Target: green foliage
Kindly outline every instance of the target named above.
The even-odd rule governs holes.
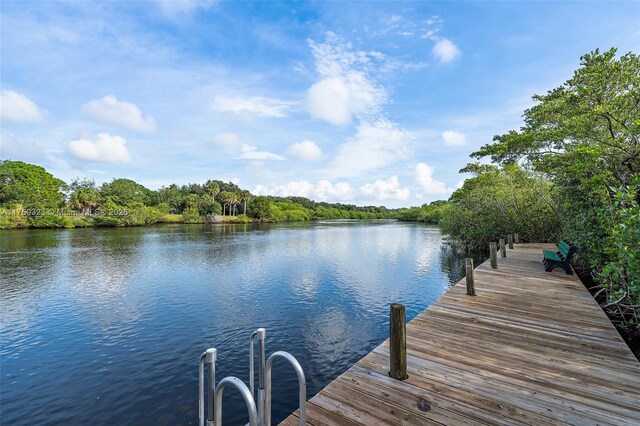
[[[137,226],[146,225],[158,222],[163,218],[164,214],[158,209],[154,207],[147,207],[143,204],[139,202],[130,202],[128,206],[122,211],[121,219],[124,225],[129,226]]]
[[[120,217],[112,216],[105,215],[105,216],[95,216],[93,222],[95,226],[104,227],[115,227],[124,226],[124,221]]]
[[[439,200],[419,207],[415,207],[401,210],[398,215],[398,219],[402,221],[422,222],[426,223],[435,224],[439,223],[448,205],[447,201]]]
[[[74,228],[74,217],[62,214],[45,213],[40,215],[32,215],[28,216],[28,222],[30,227],[39,228]]]
[[[131,202],[126,206],[120,206],[109,200],[96,210],[93,220],[96,226],[138,226],[147,225],[163,221],[168,209],[167,204],[160,204],[156,206],[146,206],[140,202]]]
[[[124,226],[125,224],[123,218],[127,213],[127,209],[116,204],[109,198],[101,204],[101,206],[95,210],[95,214],[91,217],[95,226],[113,227],[118,226]]]
[[[199,199],[198,206],[199,214],[203,216],[208,215],[217,215],[221,213],[222,207],[220,203],[208,198],[204,197]]]
[[[185,223],[202,223],[203,221],[199,213],[199,210],[195,207],[190,207],[185,210],[182,214],[182,221]]]
[[[474,177],[466,180],[463,187],[454,192],[448,205],[435,206],[431,209],[439,212],[441,216],[440,223],[444,232],[474,248],[485,248],[487,243],[517,232],[523,241],[543,242],[556,240],[560,233],[561,224],[552,192],[551,184],[539,175],[523,169],[516,164],[500,167],[477,169],[479,173]]]
[[[85,180],[75,179],[69,187],[71,191],[68,203],[71,208],[75,210],[81,210],[84,215],[90,215],[94,209],[98,206],[101,200],[100,195],[95,186],[95,182],[92,180]]]
[[[616,191],[613,202],[614,206],[611,222],[613,226],[605,246],[606,265],[600,270],[599,275],[603,286],[607,291],[607,303],[614,303],[618,300],[628,299],[630,303],[636,306],[640,306],[640,206],[635,201],[635,196],[640,189],[640,176],[636,184],[627,188],[621,188]],[[637,317],[631,320],[637,325]]]
[[[638,254],[640,250],[640,225],[638,213],[640,202],[640,57],[632,52],[616,58],[616,49],[605,52],[595,51],[581,57],[581,66],[567,82],[543,95],[533,96],[537,104],[524,112],[525,126],[518,130],[494,137],[494,143],[483,147],[472,155],[478,158],[489,156],[495,163],[508,164],[522,159],[550,178],[554,184],[564,228],[563,236],[573,241],[578,247],[578,257],[592,268],[592,272],[602,289],[603,305],[623,329],[629,330],[634,327],[640,335],[639,316],[640,279],[638,271]]]
[[[249,204],[249,216],[255,218],[259,220],[264,220],[268,218],[271,214],[272,204],[268,197],[262,196],[254,197]]]
[[[85,218],[74,218],[73,221],[73,227],[83,228],[88,227],[90,227],[94,225],[93,221],[90,221]]]
[[[351,219],[351,213],[346,210],[341,210],[337,208],[333,207],[327,207],[320,204],[316,209],[313,214],[313,218],[318,220],[337,219]]]
[[[27,208],[56,208],[61,206],[64,201],[64,197],[62,190],[65,186],[64,182],[49,173],[42,167],[17,161],[4,160],[0,162],[0,206],[4,205],[20,203]]]
[[[244,214],[241,214],[235,217],[235,222],[238,223],[247,223],[251,222],[251,220],[248,216]]]
[[[103,184],[100,189],[100,194],[104,199],[108,199],[120,206],[126,206],[132,203],[141,203],[147,205],[153,205],[159,203],[158,195],[142,185],[137,183],[133,180],[120,178],[122,179],[114,179],[112,182]]]
[[[215,200],[216,196],[220,193],[220,186],[217,182],[209,180],[205,185],[205,189],[207,193],[211,198],[213,200]]]
[[[298,204],[288,201],[278,202],[273,203],[273,207],[271,213],[271,220],[275,222],[288,221],[286,222],[301,221],[309,221],[311,216],[311,211]]]
[[[211,180],[213,181],[209,181],[209,183],[214,183],[218,185],[218,192],[229,192],[238,193],[242,190],[237,185],[231,182],[225,182],[218,180]]]
[[[183,215],[181,214],[166,214],[162,217],[161,222],[164,223],[182,223],[183,219]]]
[[[25,208],[20,204],[14,204],[16,205],[5,207],[0,207],[0,229],[8,229],[25,228],[29,226],[27,220],[27,216],[21,213]]]
[[[184,203],[185,195],[177,185],[173,184],[168,187],[162,187],[158,192],[158,198],[160,203],[163,203],[169,206],[169,212],[173,214],[181,213],[184,208]]]

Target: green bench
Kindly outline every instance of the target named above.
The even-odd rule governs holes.
[[[557,267],[563,268],[567,274],[573,274],[570,262],[577,249],[573,244],[562,239],[557,245],[558,251],[556,252],[550,250],[544,249],[543,252],[544,257],[543,262],[546,272],[550,272]]]

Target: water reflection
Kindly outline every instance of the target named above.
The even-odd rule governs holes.
[[[216,346],[220,354],[218,373],[248,379],[248,334],[260,325],[268,329],[268,353],[282,348],[299,358],[307,374],[311,396],[387,337],[389,303],[406,303],[408,317],[412,318],[462,277],[464,254],[443,243],[438,228],[387,221],[326,221],[285,225],[174,225],[143,228],[0,232],[1,349],[3,422],[10,424],[38,423],[55,424],[195,424],[197,413],[197,356],[207,347]],[[296,408],[296,377],[284,364],[274,368],[274,422],[279,421]],[[225,424],[238,424],[245,415],[240,397],[231,392],[225,398]]]
[[[460,245],[454,242],[446,241],[440,246],[440,264],[442,272],[446,274],[450,282],[454,284],[463,277],[465,276],[465,267],[464,258],[472,258],[474,262],[474,267],[488,259],[488,253],[482,252],[468,252]]]

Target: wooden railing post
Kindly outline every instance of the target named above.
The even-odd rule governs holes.
[[[495,242],[490,242],[490,260],[491,266],[494,270],[498,268],[497,259],[497,243]]]
[[[408,378],[407,371],[406,335],[406,312],[405,305],[394,303],[390,307],[390,367],[389,376],[395,379],[404,380]]]
[[[499,241],[501,256],[502,258],[506,258],[506,249],[505,242],[504,238],[500,238]]]
[[[465,258],[466,279],[467,295],[476,296],[474,281],[474,273],[473,258]]]
[[[519,235],[520,234],[516,233],[514,235],[514,240],[515,244],[519,244]]]
[[[513,236],[514,235],[510,234],[508,236],[508,245],[509,249],[513,249],[514,248],[513,245],[514,241],[513,240]]]

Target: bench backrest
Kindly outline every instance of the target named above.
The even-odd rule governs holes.
[[[558,249],[560,254],[566,259],[571,257],[575,252],[577,250],[575,246],[569,242],[565,240],[561,240],[558,245]]]

